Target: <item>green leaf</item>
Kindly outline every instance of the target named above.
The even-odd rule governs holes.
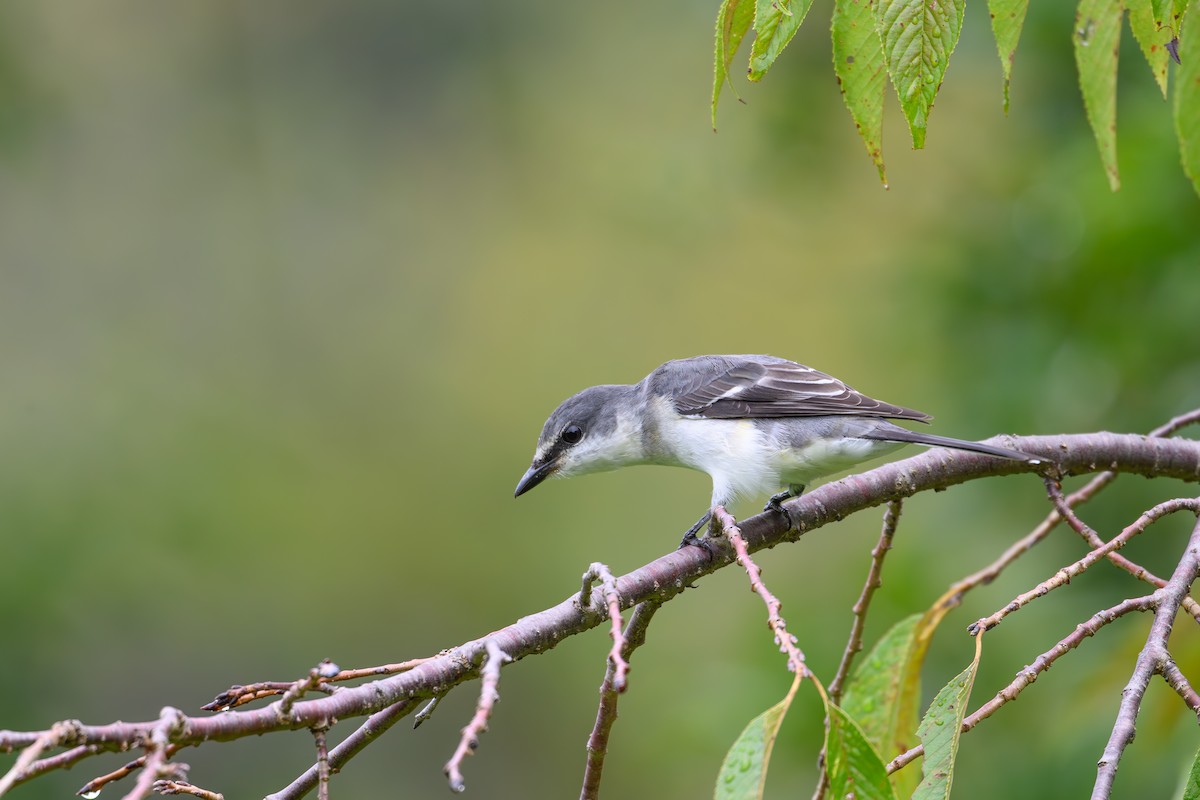
[[[1116,98],[1118,53],[1122,11],[1121,0],[1080,0],[1073,37],[1076,62],[1087,116],[1094,133],[1102,161],[1111,189],[1116,192],[1120,186],[1116,150]]]
[[[895,800],[896,796],[886,771],[886,767],[878,753],[868,740],[863,731],[845,711],[833,704],[827,704],[826,709],[829,721],[826,740],[826,769],[829,782],[828,797],[837,798],[853,797],[857,800]]]
[[[784,699],[753,719],[742,732],[728,752],[719,772],[714,792],[714,800],[761,800],[771,753],[779,729],[799,685],[801,678],[798,674]]]
[[[950,792],[963,719],[979,663],[979,650],[976,657],[968,667],[940,690],[927,711],[918,729],[918,735],[924,746],[923,778],[913,796],[913,800],[948,800]]]
[[[1170,57],[1166,46],[1173,36],[1168,29],[1158,28],[1155,24],[1150,0],[1124,0],[1129,13],[1130,28],[1165,99],[1167,97],[1168,85],[1168,62]]]
[[[881,752],[903,752],[915,743],[915,731],[920,699],[920,671],[926,649],[921,642],[923,616],[918,613],[896,623],[876,644],[859,664],[847,688],[842,704],[847,713],[857,721],[870,742]],[[902,795],[907,796],[916,784],[915,772],[906,769],[893,776]]]
[[[758,81],[762,79],[783,50],[794,36],[812,4],[812,0],[756,0],[754,26],[756,37],[751,48],[749,80]]]
[[[728,70],[753,20],[755,5],[754,0],[723,0],[719,10],[716,25],[714,79],[712,98],[712,114],[714,131],[716,128],[716,118],[719,95],[728,77]]]
[[[1200,194],[1200,11],[1193,9],[1184,17],[1180,40],[1180,64],[1177,68],[1174,95],[1173,112],[1176,131],[1179,141],[1184,170]]]
[[[842,706],[860,725],[871,743],[883,752],[902,747],[907,743],[897,742],[897,720],[901,716],[900,706],[911,699],[903,696],[908,685],[906,670],[914,645],[917,625],[922,616],[918,614],[902,620],[889,629],[857,667],[844,695]]]
[[[1170,37],[1180,37],[1181,29],[1181,22],[1188,5],[1188,0],[1151,0],[1153,17],[1156,27],[1165,28],[1170,32]]]
[[[949,58],[958,40],[964,13],[964,0],[877,0],[876,21],[889,73],[909,125],[914,148],[921,149],[924,145],[928,117],[941,84]]]
[[[844,100],[870,157],[876,166],[882,183],[887,186],[882,150],[882,127],[886,72],[882,49],[876,28],[870,0],[836,0],[832,21],[833,59],[835,71]]]
[[[1011,73],[1015,55],[1025,19],[1029,0],[988,0],[992,28],[1002,66],[1004,76],[1003,105],[1006,115],[1009,109]]]
[[[1198,751],[1193,761],[1182,795],[1182,800],[1200,800],[1200,751]]]

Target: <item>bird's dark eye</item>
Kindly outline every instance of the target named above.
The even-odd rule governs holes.
[[[563,442],[573,445],[579,442],[583,437],[583,430],[578,425],[570,424],[563,429],[560,436]]]

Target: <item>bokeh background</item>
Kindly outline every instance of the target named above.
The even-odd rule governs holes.
[[[192,711],[232,683],[298,677],[323,656],[356,667],[428,655],[560,601],[593,559],[623,573],[666,551],[708,500],[704,476],[650,467],[549,485],[512,500],[545,415],[565,396],[593,383],[634,381],[665,359],[711,352],[771,352],[831,371],[866,392],[937,415],[937,431],[956,436],[1147,429],[1200,403],[1200,204],[1181,173],[1169,114],[1131,40],[1124,41],[1119,128],[1123,191],[1109,194],[1075,86],[1067,4],[1034,3],[1016,64],[1011,116],[1002,115],[1000,71],[982,4],[973,1],[923,152],[913,154],[893,100],[885,140],[891,191],[883,191],[843,108],[829,64],[828,1],[822,0],[767,82],[726,94],[715,135],[707,119],[716,2],[227,2],[11,0],[0,6],[0,642],[0,728],[43,728],[59,718],[149,720],[167,703]],[[723,753],[748,719],[781,697],[789,681],[742,575],[727,569],[662,610],[637,658],[606,767],[606,797],[708,797]],[[962,797],[1061,797],[1086,791],[1148,618],[1108,628],[964,742],[956,789]],[[490,798],[570,797],[577,791],[608,640],[600,629],[505,671],[492,728],[466,769],[470,794]],[[993,557],[1047,510],[1035,476],[976,483],[910,502],[868,632],[869,640]],[[766,574],[814,667],[828,680],[841,649],[879,518],[869,513],[762,556]],[[476,699],[474,686],[459,688],[418,732],[403,722],[335,779],[335,797],[446,797],[441,770]],[[1090,614],[1140,590],[1102,567],[989,634],[977,703]],[[281,788],[313,758],[307,732],[187,751],[193,781],[236,799]],[[1157,683],[1118,780],[1123,796],[1169,796],[1200,741],[1193,718]],[[926,682],[929,694],[971,659],[964,627],[1080,554],[1078,543],[1063,533],[967,603],[935,639]],[[807,690],[785,724],[767,796],[808,796],[820,734],[820,710]],[[1111,532],[1180,487],[1128,477],[1088,510],[1095,525]],[[17,789],[14,798],[59,798],[125,759],[116,755]],[[1158,526],[1130,555],[1168,573],[1189,526],[1179,519]],[[1187,625],[1175,637],[1181,664],[1200,678],[1200,641]]]

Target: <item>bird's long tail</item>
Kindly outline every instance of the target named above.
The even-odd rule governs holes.
[[[896,426],[887,430],[878,430],[862,436],[862,438],[916,444],[934,447],[942,447],[980,453],[996,457],[1033,463],[1040,463],[1042,459],[1018,451],[981,443],[962,440],[930,434],[920,433]]]

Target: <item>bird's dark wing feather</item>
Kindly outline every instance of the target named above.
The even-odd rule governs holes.
[[[683,368],[674,371],[677,376],[689,378],[675,384],[674,404],[677,411],[686,416],[720,419],[799,417],[833,415],[849,415],[927,421],[931,417],[921,412],[876,400],[854,390],[836,378],[801,364],[766,356],[729,356],[725,357],[703,357],[670,363]]]

